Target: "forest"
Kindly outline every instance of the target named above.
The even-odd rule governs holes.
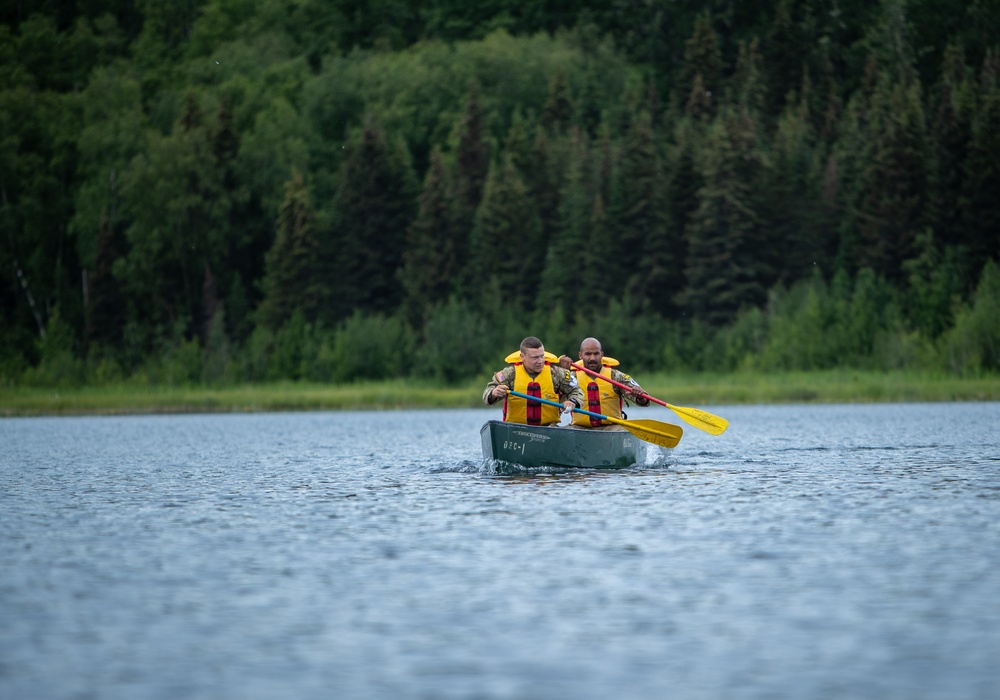
[[[631,370],[715,372],[846,368],[922,370],[974,377],[1000,370],[1000,0],[484,0],[473,3],[451,0],[11,0],[0,11],[0,386],[73,386],[119,382],[175,385],[303,380],[326,382],[417,377],[453,385],[498,369],[526,334],[542,338],[548,350],[575,356],[581,338],[594,335]]]

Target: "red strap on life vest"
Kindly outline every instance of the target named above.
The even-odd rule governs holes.
[[[526,413],[527,424],[532,425],[540,425],[541,421],[542,407],[541,402],[527,402]],[[540,384],[537,382],[528,382],[526,394],[533,397],[541,398]]]
[[[595,413],[601,413],[602,408],[599,388],[596,382],[593,381],[588,384],[587,389],[588,411]],[[591,416],[589,417],[591,426],[595,427],[603,425],[603,420]]]

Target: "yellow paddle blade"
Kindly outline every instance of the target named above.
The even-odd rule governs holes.
[[[682,427],[649,419],[629,420],[623,420],[605,416],[603,419],[615,424],[620,425],[637,437],[645,441],[667,448],[673,448],[678,444],[683,432]]]
[[[665,402],[664,405],[674,411],[684,421],[704,431],[716,436],[722,434],[727,428],[729,424],[727,420],[697,408],[679,407]]]

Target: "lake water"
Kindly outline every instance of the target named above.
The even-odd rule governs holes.
[[[0,699],[63,698],[219,698],[706,699],[752,698],[991,699],[1000,697],[1000,403],[707,407],[732,422],[720,438],[703,434],[660,407],[634,411],[632,417],[665,420],[687,428],[679,447],[668,453],[653,447],[645,465],[620,472],[504,473],[482,464],[478,428],[498,410],[464,410],[0,419]]]

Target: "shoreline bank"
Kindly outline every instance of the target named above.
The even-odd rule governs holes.
[[[485,381],[447,387],[424,381],[394,380],[342,385],[285,382],[270,384],[248,384],[223,387],[197,386],[154,386],[123,384],[66,388],[13,387],[0,390],[0,417],[35,416],[145,414],[168,413],[296,411],[370,409],[471,408],[482,406],[480,398]],[[845,371],[797,372],[774,374],[653,374],[636,377],[650,394],[675,405],[700,406],[752,404],[991,401],[1000,400],[1000,375],[966,378],[927,374]]]

